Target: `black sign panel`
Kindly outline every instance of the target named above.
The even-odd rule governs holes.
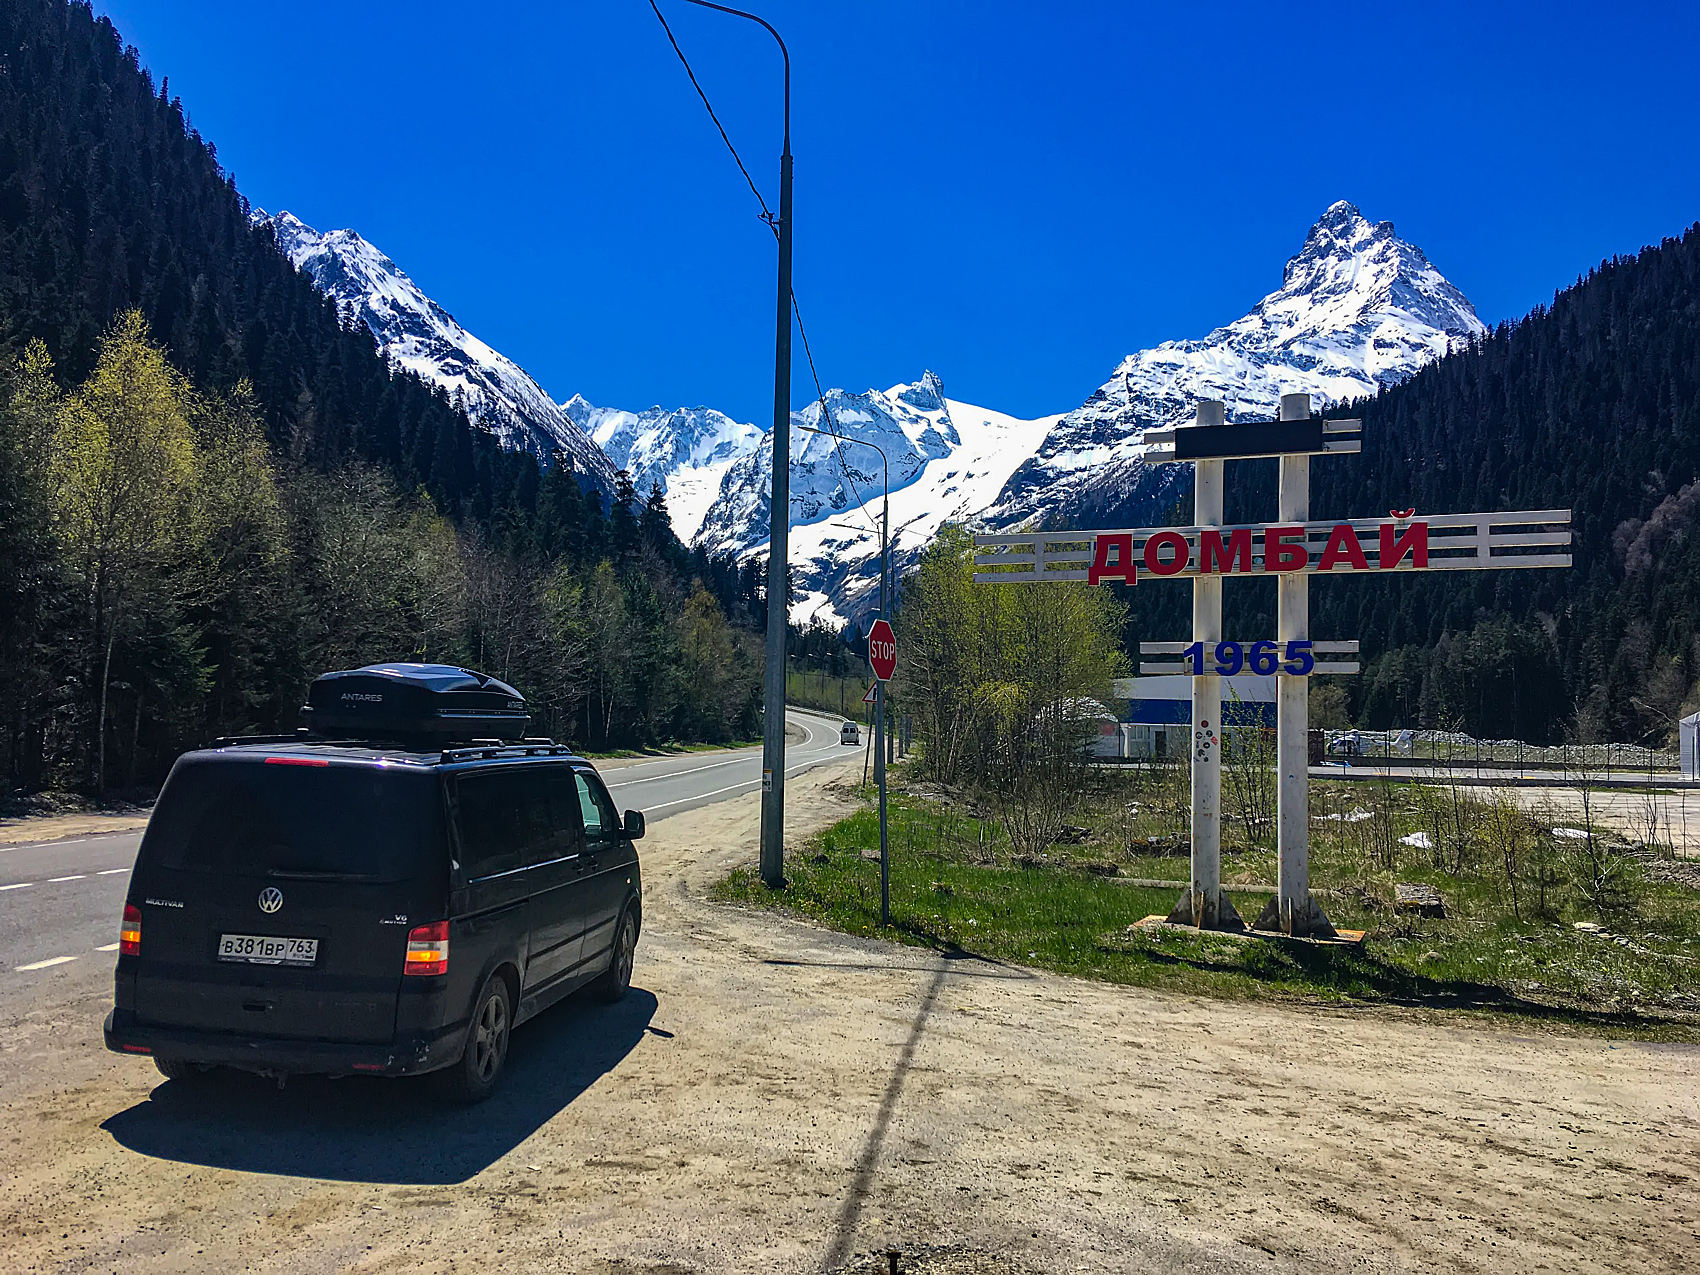
[[[1269,422],[1179,427],[1174,430],[1176,461],[1257,457],[1290,454],[1311,454],[1323,452],[1324,430],[1321,418],[1303,421]]]

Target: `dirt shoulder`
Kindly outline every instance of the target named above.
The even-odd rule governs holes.
[[[481,1109],[443,1113],[410,1084],[296,1081],[282,1092],[242,1077],[189,1100],[140,1060],[92,1061],[103,997],[87,992],[55,1020],[57,1064],[37,1024],[0,1024],[9,1140],[1,1147],[0,1266],[17,1271],[558,1271],[593,1274],[830,1270],[877,1246],[943,1244],[997,1253],[1032,1271],[1529,1270],[1669,1271],[1683,1267],[1700,1237],[1700,1107],[1695,1048],[1505,1033],[1459,1017],[1302,1009],[1165,996],[855,939],[704,899],[710,884],[753,854],[759,806],[754,794],[663,821],[644,844],[647,913],[635,993],[618,1007],[564,1006],[518,1033],[508,1089]],[[790,780],[793,839],[843,816],[854,801],[842,783],[859,761]]]
[[[138,807],[133,809],[108,812],[104,811],[70,812],[59,814],[32,814],[0,818],[0,846],[139,830],[145,827],[149,816],[149,809]]]

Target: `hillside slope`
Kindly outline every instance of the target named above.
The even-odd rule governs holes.
[[[475,423],[494,434],[506,450],[528,452],[546,465],[561,450],[605,493],[614,490],[614,466],[575,421],[555,403],[519,365],[467,331],[388,257],[350,228],[320,233],[287,211],[270,216],[256,209],[252,219],[271,228],[282,251],[323,293],[360,318],[390,364],[440,388]]]

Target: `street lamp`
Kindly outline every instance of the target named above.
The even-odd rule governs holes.
[[[890,925],[889,878],[889,851],[887,813],[884,680],[875,679],[874,727],[875,778],[878,791],[881,877],[881,925]],[[879,618],[887,619],[888,530],[889,526],[889,461],[883,449],[869,441],[857,438],[845,438],[830,431],[799,425],[800,430],[833,438],[837,443],[857,443],[871,448],[880,454],[884,468],[884,492],[880,525],[880,559]]]
[[[784,819],[786,655],[788,626],[788,583],[789,462],[792,290],[792,157],[790,143],[790,62],[787,48],[775,28],[757,15],[704,0],[687,0],[697,6],[748,19],[761,25],[778,43],[784,62],[784,120],[780,178],[779,213],[775,227],[778,239],[778,275],[768,579],[764,709],[763,780],[760,826],[760,873],[769,888],[783,887],[783,825]]]

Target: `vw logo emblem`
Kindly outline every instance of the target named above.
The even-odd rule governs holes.
[[[267,887],[258,895],[258,905],[261,911],[268,914],[276,913],[282,908],[284,899],[281,890],[275,887]]]

